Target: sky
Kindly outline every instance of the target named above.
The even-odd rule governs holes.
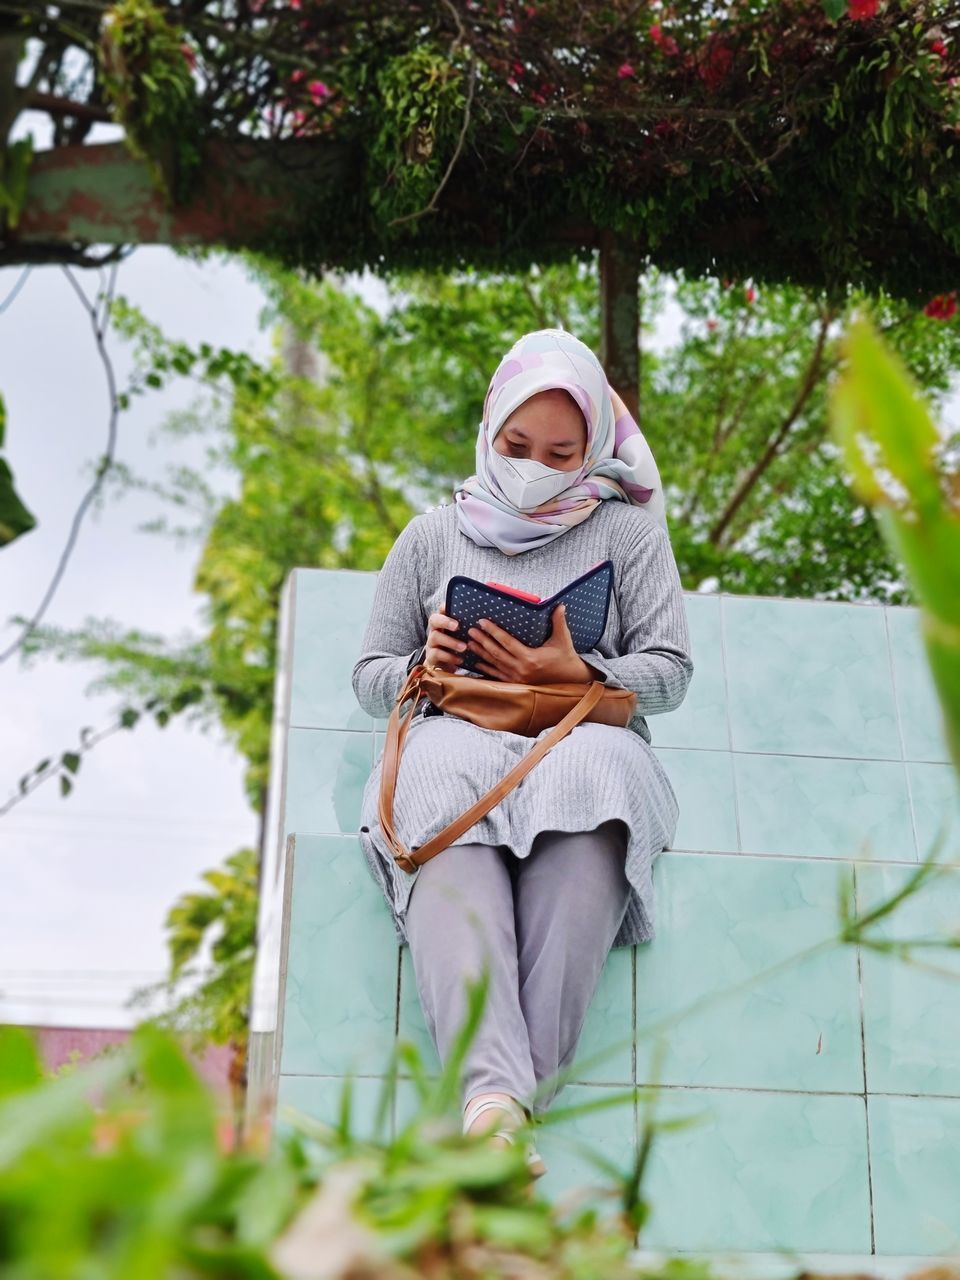
[[[0,820],[0,1021],[90,1026],[131,1024],[136,1015],[121,1008],[132,987],[161,978],[166,968],[163,916],[181,892],[202,887],[198,875],[256,837],[257,823],[242,791],[243,760],[221,736],[189,728],[176,718],[162,730],[150,720],[105,741],[84,758],[72,795],[61,799],[56,781],[43,785]],[[90,322],[61,267],[35,269],[14,301],[0,316],[0,387],[7,409],[7,456],[21,496],[37,518],[37,528],[0,551],[0,650],[18,634],[10,616],[33,613],[52,575],[78,502],[91,480],[90,464],[105,448],[109,400]],[[98,515],[90,511],[46,620],[71,628],[89,618],[108,618],[174,638],[203,626],[191,579],[198,551],[137,530],[137,525],[161,509],[154,498],[140,496],[109,500]],[[263,295],[235,262],[192,263],[161,247],[144,247],[120,266],[117,292],[136,304],[168,334],[194,343],[202,339],[263,356],[272,340],[257,324]],[[16,655],[0,666],[0,804],[16,789],[18,779],[42,759],[76,747],[80,727],[110,724],[121,701],[118,695],[86,693],[97,667],[42,659],[25,668]],[[195,392],[184,383],[137,399],[120,419],[117,458],[138,472],[160,480],[169,461],[200,462],[197,442],[151,442],[152,431],[172,409],[188,406]],[[108,339],[121,386],[131,365],[129,344]],[[0,269],[0,306],[18,278],[19,268]],[[89,294],[97,288],[97,274],[77,270],[73,277]]]

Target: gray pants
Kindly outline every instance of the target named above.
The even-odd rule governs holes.
[[[465,1101],[482,1092],[507,1092],[538,1113],[546,1110],[558,1090],[550,1085],[533,1101],[534,1089],[572,1061],[585,1016],[628,903],[631,888],[624,871],[627,831],[620,819],[613,819],[588,832],[540,831],[527,858],[518,859],[508,847],[474,843],[451,846],[423,865],[415,881],[406,916],[406,928],[421,1006],[442,1064],[466,1015],[465,979],[479,977],[485,964],[489,965],[490,982],[484,1017],[466,1059],[461,1082]]]

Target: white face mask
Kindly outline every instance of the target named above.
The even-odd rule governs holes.
[[[569,470],[554,469],[531,459],[510,458],[491,448],[489,456],[491,469],[498,484],[509,502],[519,510],[530,510],[539,506],[575,484],[580,468]]]

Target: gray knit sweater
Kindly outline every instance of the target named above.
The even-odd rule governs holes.
[[[500,581],[548,598],[602,559],[614,561],[614,595],[605,630],[597,648],[580,656],[609,684],[630,689],[638,694],[636,710],[629,727],[651,742],[646,715],[671,711],[683,701],[693,669],[681,585],[669,537],[640,507],[611,500],[602,502],[588,518],[547,545],[513,556],[477,545],[459,530],[453,503],[412,518],[396,540],[379,575],[361,655],[352,672],[353,689],[361,706],[373,717],[387,717],[410,666],[426,641],[428,616],[443,603],[448,579],[455,574]]]
[[[679,806],[663,765],[652,750],[646,716],[673,710],[683,699],[693,670],[681,584],[668,535],[641,508],[611,500],[602,502],[587,519],[547,545],[513,556],[478,546],[458,529],[455,507],[449,504],[413,518],[397,538],[377,579],[373,605],[351,683],[360,705],[373,717],[387,717],[406,675],[426,640],[428,616],[444,601],[447,582],[454,573],[503,582],[548,598],[602,559],[614,563],[614,596],[599,647],[581,656],[606,683],[634,690],[638,696],[630,734],[586,725],[573,732],[581,748],[549,752],[517,790],[459,838],[508,848],[521,858],[528,856],[539,830],[590,831],[607,818],[621,818],[629,834],[625,870],[633,891],[614,946],[647,941],[654,935],[653,858],[673,841]],[[496,784],[530,750],[530,738],[480,729],[452,716],[430,722],[419,718],[409,731],[395,804],[397,828],[408,847],[420,847]],[[405,941],[405,914],[419,869],[408,874],[396,866],[378,823],[377,800],[382,764],[382,751],[365,785],[359,839],[369,867],[391,907],[399,941]]]

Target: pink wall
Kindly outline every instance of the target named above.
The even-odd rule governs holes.
[[[27,1026],[23,1028],[31,1033],[38,1045],[47,1071],[69,1062],[72,1051],[78,1051],[84,1059],[90,1058],[106,1045],[125,1042],[130,1032],[126,1029],[76,1028]],[[228,1070],[231,1052],[228,1046],[209,1046],[199,1060],[191,1056],[202,1078],[219,1093],[229,1094]]]

